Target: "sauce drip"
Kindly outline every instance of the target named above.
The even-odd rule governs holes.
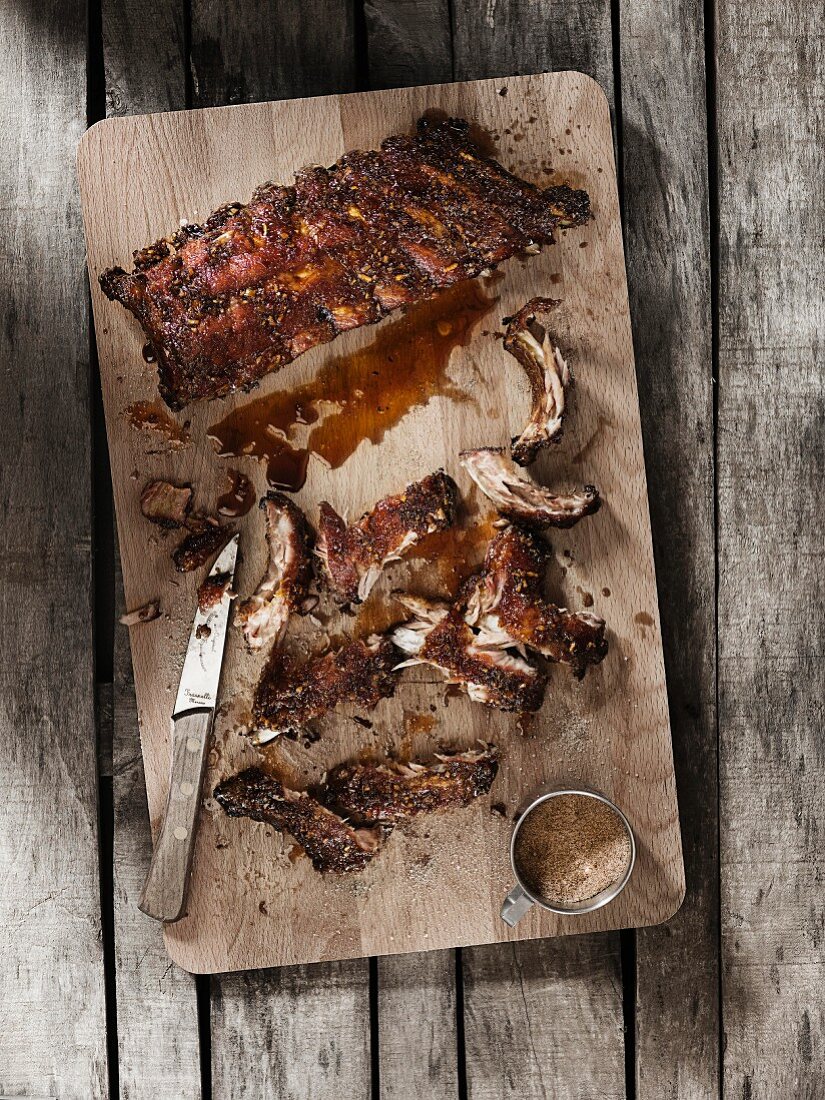
[[[167,411],[159,403],[147,401],[140,401],[132,404],[125,409],[124,414],[130,426],[140,430],[154,431],[165,438],[175,450],[184,446],[190,441],[190,435],[188,429],[188,423],[182,425],[171,417]]]
[[[267,481],[273,486],[296,492],[305,483],[310,453],[317,455],[328,467],[339,468],[365,439],[377,445],[413,408],[425,406],[436,394],[467,402],[470,397],[450,381],[447,372],[450,355],[454,348],[468,345],[474,325],[489,312],[497,300],[486,295],[477,281],[456,284],[434,299],[412,306],[408,312],[382,329],[371,344],[349,355],[330,358],[313,380],[291,391],[280,391],[252,401],[235,410],[209,429],[209,436],[221,457],[256,457],[267,465]],[[299,434],[304,435],[305,443],[296,441]]]
[[[427,562],[434,567],[439,581],[450,597],[455,597],[463,581],[482,564],[489,543],[495,532],[490,519],[460,527],[452,527],[424,537],[408,554],[411,559]]]
[[[247,514],[255,501],[256,495],[254,486],[249,478],[238,470],[231,469],[227,470],[227,489],[219,498],[217,504],[217,510],[220,515],[231,518],[238,518]]]

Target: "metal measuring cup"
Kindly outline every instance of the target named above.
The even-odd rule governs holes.
[[[510,847],[510,860],[516,883],[502,903],[501,919],[512,928],[534,904],[559,915],[573,915],[591,912],[607,904],[620,894],[629,880],[636,861],[636,844],[632,827],[623,812],[608,798],[591,790],[566,788],[546,791],[531,801],[519,818],[513,830]],[[515,857],[515,845],[520,828],[535,809],[544,802],[565,795],[575,795],[598,800],[614,811],[624,826],[629,841],[630,851],[627,865],[621,876],[612,884],[596,894],[579,902],[567,904],[549,900],[533,893],[522,879]]]

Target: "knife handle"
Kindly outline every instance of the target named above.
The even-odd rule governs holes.
[[[169,923],[177,921],[183,914],[188,888],[201,799],[201,791],[214,715],[213,710],[199,710],[183,714],[174,720],[170,784],[162,826],[154,850],[147,878],[138,905],[143,912],[158,920]]]

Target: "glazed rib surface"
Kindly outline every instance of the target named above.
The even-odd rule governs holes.
[[[263,184],[247,205],[228,203],[201,225],[186,225],[176,234],[135,253],[132,273],[114,267],[99,277],[105,295],[127,307],[139,320],[157,356],[160,392],[172,409],[249,387],[313,347],[349,329],[376,322],[391,311],[429,297],[530,247],[551,244],[555,229],[581,225],[591,217],[587,194],[562,185],[542,190],[514,176],[474,147],[466,121],[452,119],[434,123],[422,118],[415,135],[388,137],[378,151],[351,152],[330,168],[312,167],[299,172],[292,187]]]

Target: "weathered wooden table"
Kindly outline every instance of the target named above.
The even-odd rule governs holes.
[[[5,145],[0,184],[5,229],[0,281],[2,573],[0,738],[4,793],[0,855],[0,1097],[285,1098],[708,1097],[822,1097],[825,1093],[823,998],[822,718],[825,689],[822,546],[825,437],[821,331],[825,328],[825,176],[821,166],[825,56],[821,15],[799,0],[662,0],[252,0],[244,4],[180,0],[78,0],[0,3],[0,129]],[[688,899],[667,927],[615,934],[194,980],[167,962],[158,928],[135,909],[150,850],[126,633],[115,625],[118,581],[73,160],[77,142],[88,123],[116,114],[554,69],[577,68],[597,78],[613,103],[666,658],[688,877]]]

